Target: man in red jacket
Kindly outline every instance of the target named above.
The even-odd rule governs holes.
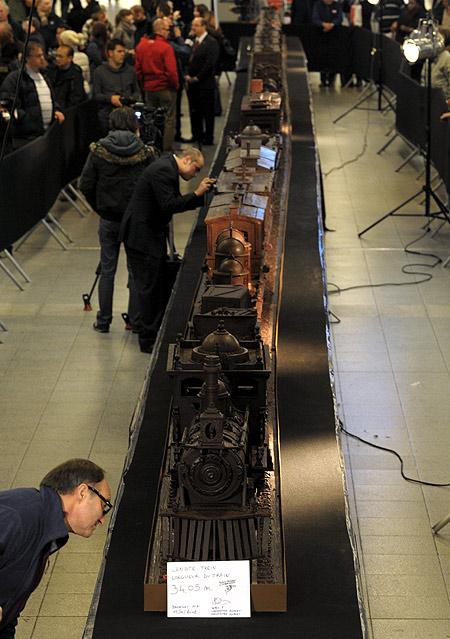
[[[164,151],[171,151],[174,138],[174,129],[176,97],[179,84],[177,66],[174,50],[167,40],[169,33],[169,25],[167,20],[162,18],[154,20],[153,27],[153,38],[142,37],[135,51],[135,66],[139,82],[144,93],[146,104],[153,107],[163,107],[167,109],[166,113],[163,145]]]

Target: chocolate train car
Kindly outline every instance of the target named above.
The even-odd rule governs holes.
[[[166,561],[251,559],[256,562],[252,568],[268,582],[283,570],[271,566],[280,548],[275,491],[273,441],[273,423],[269,423],[269,393],[272,371],[269,347],[262,339],[260,328],[267,272],[265,257],[272,238],[274,206],[278,206],[277,173],[283,148],[282,128],[282,95],[274,90],[268,95],[261,81],[252,85],[249,100],[242,102],[241,132],[227,139],[228,152],[205,220],[207,241],[204,270],[199,283],[186,329],[169,348],[167,367],[173,390],[169,429],[168,452],[162,486],[154,544],[158,551],[149,549],[149,570],[159,571],[158,583],[164,582]],[[268,38],[282,51],[280,27],[270,11],[266,11],[255,42],[260,44]]]

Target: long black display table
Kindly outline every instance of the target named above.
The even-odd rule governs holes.
[[[321,213],[318,197],[318,177],[305,62],[298,38],[290,38],[288,44],[288,78],[293,126],[292,166],[287,235],[284,258],[283,289],[280,302],[277,363],[281,445],[281,463],[283,510],[288,579],[288,613],[259,613],[248,619],[167,619],[164,614],[143,612],[144,566],[166,442],[167,416],[171,395],[170,383],[165,371],[168,345],[184,330],[205,252],[204,210],[200,216],[185,255],[185,260],[163,329],[161,344],[151,373],[145,410],[133,458],[124,477],[124,488],[111,537],[92,635],[93,639],[112,639],[158,637],[270,637],[274,636],[337,639],[358,639],[361,635],[351,549],[345,523],[345,506],[334,427],[334,415],[328,365],[319,226]],[[238,74],[226,129],[238,130],[240,101],[246,87],[246,78]],[[216,174],[223,163],[226,148],[223,144],[211,173]]]

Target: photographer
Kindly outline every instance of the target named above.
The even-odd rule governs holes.
[[[119,233],[121,220],[129,201],[135,184],[142,171],[153,159],[155,154],[153,147],[145,146],[138,136],[139,125],[134,111],[128,107],[113,109],[109,119],[110,130],[107,136],[90,146],[90,154],[82,171],[79,187],[92,207],[100,215],[99,230],[99,238],[101,250],[101,271],[98,290],[99,308],[94,329],[102,333],[107,333],[113,317],[112,313],[114,282],[119,257],[120,247]],[[138,322],[134,288],[132,278],[129,278],[129,300],[128,313],[131,325],[135,326]]]
[[[95,70],[93,78],[93,98],[98,102],[99,106],[98,115],[102,133],[105,134],[108,130],[108,119],[111,112],[114,108],[125,106],[131,102],[140,100],[140,92],[137,80],[136,72],[132,66],[125,64],[126,49],[120,41],[116,40],[112,40],[106,44],[107,62],[104,63]]]
[[[204,158],[200,151],[191,147],[187,147],[177,155],[167,154],[152,163],[141,175],[137,183],[123,219],[120,233],[125,245],[129,266],[133,275],[140,311],[140,319],[139,344],[142,352],[151,353],[164,312],[166,293],[165,289],[166,237],[167,226],[174,214],[194,209],[203,204],[205,194],[216,181],[205,177],[191,194],[181,195],[179,185],[179,178],[188,181],[195,177],[204,166]]]

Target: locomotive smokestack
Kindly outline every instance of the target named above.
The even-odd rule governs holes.
[[[206,374],[206,402],[207,410],[213,409],[217,410],[219,389],[218,379],[220,368],[220,358],[216,355],[207,355],[204,364],[204,370]]]

